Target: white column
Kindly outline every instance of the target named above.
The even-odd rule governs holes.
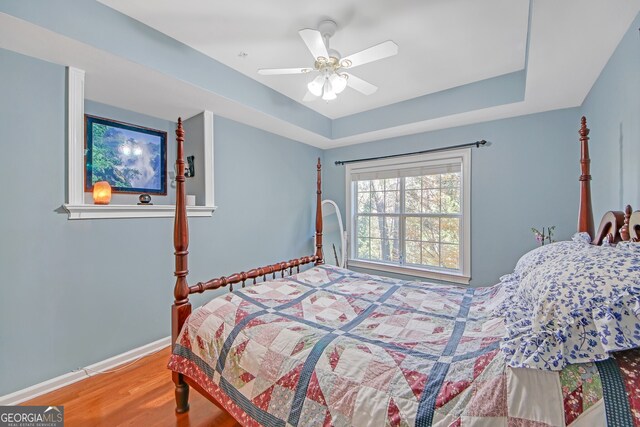
[[[212,111],[203,111],[204,137],[204,165],[205,181],[204,185],[205,191],[205,206],[211,207],[215,206],[214,201],[214,117]]]
[[[68,144],[68,186],[67,203],[70,205],[84,205],[84,93],[85,71],[69,66],[67,69],[67,122]]]

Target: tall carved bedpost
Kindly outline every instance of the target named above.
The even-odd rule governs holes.
[[[186,209],[184,164],[184,132],[181,119],[179,117],[176,132],[177,149],[176,172],[176,206],[174,224],[175,271],[176,281],[174,291],[174,303],[172,307],[172,346],[175,345],[178,335],[186,319],[191,314],[191,305],[189,301],[189,288],[187,280],[188,270],[188,254],[189,236]],[[189,408],[188,398],[189,394],[189,387],[181,374],[173,372],[172,376],[175,386],[176,412],[181,413],[187,412]]]
[[[581,127],[579,131],[581,147],[581,157],[580,161],[581,169],[581,174],[579,179],[580,185],[580,200],[578,218],[578,232],[587,232],[593,240],[594,236],[594,222],[593,218],[591,197],[590,184],[591,177],[590,172],[590,162],[588,145],[589,137],[589,130],[586,125],[586,119],[583,115],[581,119]]]
[[[623,224],[619,231],[621,237],[623,241],[627,241],[632,240],[630,229],[630,221],[632,213],[632,209],[630,205],[628,205],[625,207]]]
[[[323,230],[322,202],[322,192],[321,169],[321,161],[318,157],[317,166],[317,184],[316,217],[316,231],[315,235],[316,247],[316,251],[315,255],[317,258],[314,265],[319,265],[324,263],[323,256],[322,242]]]

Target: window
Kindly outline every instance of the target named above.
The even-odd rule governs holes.
[[[360,267],[464,283],[468,283],[470,278],[470,150],[466,149],[348,165],[346,174],[350,245],[350,265]]]

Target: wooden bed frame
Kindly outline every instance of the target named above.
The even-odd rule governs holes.
[[[311,263],[318,265],[323,263],[322,236],[323,228],[321,206],[321,164],[319,158],[317,165],[315,254],[252,269],[189,286],[187,281],[188,269],[188,250],[189,238],[186,208],[184,164],[184,132],[181,119],[178,119],[176,134],[177,147],[176,174],[176,207],[174,225],[175,271],[176,281],[174,291],[174,302],[172,306],[172,348],[175,343],[184,323],[191,312],[191,306],[188,295],[228,286],[231,292],[234,284],[241,283],[244,288],[246,280],[252,279],[255,285],[257,278],[262,277],[266,281],[266,275],[271,274],[274,279],[276,272],[281,272],[282,278],[287,271],[292,274],[294,266],[299,272],[299,266]],[[582,117],[579,131],[581,148],[580,201],[578,219],[578,232],[588,232],[593,239],[593,244],[600,245],[607,239],[611,244],[623,240],[640,241],[640,211],[633,212],[630,206],[625,207],[625,212],[611,211],[605,213],[595,236],[591,201],[590,182],[590,163],[588,146],[589,130],[586,126],[586,118]],[[219,407],[223,408],[215,399],[190,378],[176,372],[171,372],[175,386],[176,413],[188,412],[189,385]]]

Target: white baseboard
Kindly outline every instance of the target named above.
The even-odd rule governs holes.
[[[88,366],[62,375],[29,387],[0,397],[0,406],[16,405],[39,396],[98,374],[88,373],[86,372],[103,371],[112,369],[118,366],[158,351],[170,345],[170,337],[166,337],[156,341],[115,356]]]

